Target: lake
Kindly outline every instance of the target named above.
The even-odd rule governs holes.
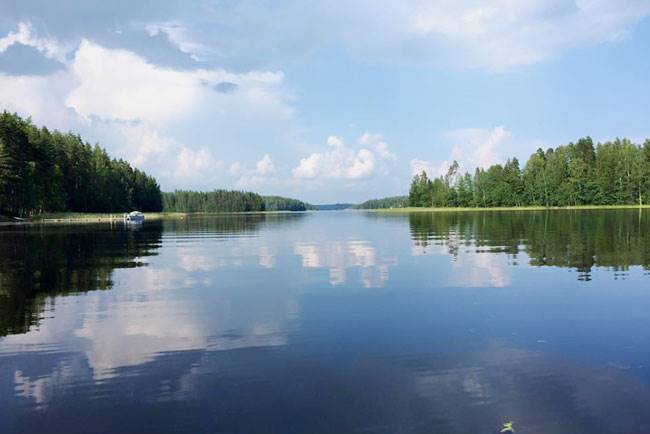
[[[334,212],[198,216],[181,220],[147,221],[140,229],[108,224],[0,226],[0,433],[12,433],[469,433],[498,433],[504,423],[512,421],[518,433],[648,433],[650,424],[650,210],[590,211],[399,213]]]

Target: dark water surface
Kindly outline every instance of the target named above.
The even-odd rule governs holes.
[[[518,433],[649,433],[650,421],[650,211],[586,211],[383,214],[354,212],[196,217],[183,220],[148,222],[140,229],[103,225],[36,226],[0,226],[0,433],[14,433],[441,433],[496,434],[504,422],[512,421]]]

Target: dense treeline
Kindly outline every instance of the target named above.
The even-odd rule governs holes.
[[[46,212],[64,211],[75,212],[115,212],[136,209],[144,211],[159,211],[162,206],[160,189],[155,179],[137,169],[133,169],[127,162],[110,158],[104,149],[97,145],[93,146],[85,142],[77,135],[55,131],[51,132],[45,127],[39,129],[29,120],[4,111],[0,116],[0,214],[25,216]]]
[[[163,210],[167,212],[201,212],[205,213],[220,212],[248,212],[271,211],[297,211],[314,210],[314,206],[296,199],[277,196],[261,196],[255,193],[239,191],[216,190],[209,192],[177,190],[163,193]]]
[[[346,203],[336,203],[332,204],[321,204],[313,205],[316,210],[323,211],[336,211],[349,209],[354,207],[354,204]]]
[[[393,197],[389,197],[377,199],[372,199],[364,202],[355,206],[354,208],[359,209],[375,209],[398,208],[402,208],[408,206],[409,202],[409,196],[395,196]]]
[[[546,150],[538,149],[528,160],[522,170],[516,158],[509,159],[504,165],[496,164],[486,169],[478,168],[473,175],[459,173],[459,165],[455,161],[449,168],[446,175],[430,180],[425,172],[414,177],[409,194],[409,206],[447,207],[552,206],[647,204],[650,200],[650,140],[639,146],[624,138],[594,146],[591,138],[585,137],[574,143]]]
[[[265,202],[263,197],[255,193],[239,191],[216,190],[209,192],[177,190],[175,192],[163,192],[163,210],[167,212],[238,212],[265,211]]]
[[[265,206],[265,211],[303,211],[316,209],[311,205],[296,199],[289,198],[277,196],[264,196]]]

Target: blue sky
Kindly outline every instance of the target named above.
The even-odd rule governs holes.
[[[23,2],[0,0],[0,108],[26,115],[49,127],[74,131],[156,176],[165,190],[231,188],[292,196],[313,202],[353,201],[406,193],[413,172],[424,169],[436,176],[455,158],[468,171],[516,156],[523,160],[537,148],[559,145],[589,134],[598,142],[624,136],[641,143],[650,133],[650,0],[534,0],[326,1],[199,1],[190,3],[170,0],[133,2],[43,1]]]

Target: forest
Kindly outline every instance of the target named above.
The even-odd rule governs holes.
[[[643,145],[637,145],[626,139],[619,139],[595,145],[590,137],[585,137],[576,142],[546,150],[539,149],[533,153],[522,168],[516,158],[508,159],[504,165],[496,164],[486,169],[478,167],[473,174],[460,172],[458,163],[454,160],[445,175],[430,179],[425,171],[413,178],[409,193],[409,205],[416,207],[487,207],[613,205],[650,204],[650,140],[646,140]]]
[[[168,212],[200,212],[204,213],[219,212],[250,212],[273,211],[303,211],[313,209],[313,206],[298,200],[277,196],[262,196],[256,193],[240,191],[229,191],[221,189],[208,192],[177,190],[173,192],[166,192],[162,194],[163,200],[163,211]]]
[[[255,193],[238,191],[216,190],[208,192],[177,190],[173,192],[165,192],[162,194],[163,204],[163,211],[168,212],[184,212],[188,213],[197,212],[240,212],[261,211],[265,211],[265,202],[263,197]]]
[[[380,209],[399,208],[403,208],[409,205],[409,196],[393,196],[393,197],[389,197],[369,200],[362,203],[354,206],[355,209]]]
[[[139,170],[132,168],[125,160],[111,158],[99,145],[92,146],[76,135],[36,127],[31,121],[5,111],[0,116],[0,215],[23,217],[46,212],[117,212],[137,209],[143,211],[158,211],[162,209],[161,189],[154,178]]]
[[[278,196],[264,196],[265,208],[266,211],[298,211],[315,210],[316,208],[312,205],[301,201],[296,199],[289,198]]]

